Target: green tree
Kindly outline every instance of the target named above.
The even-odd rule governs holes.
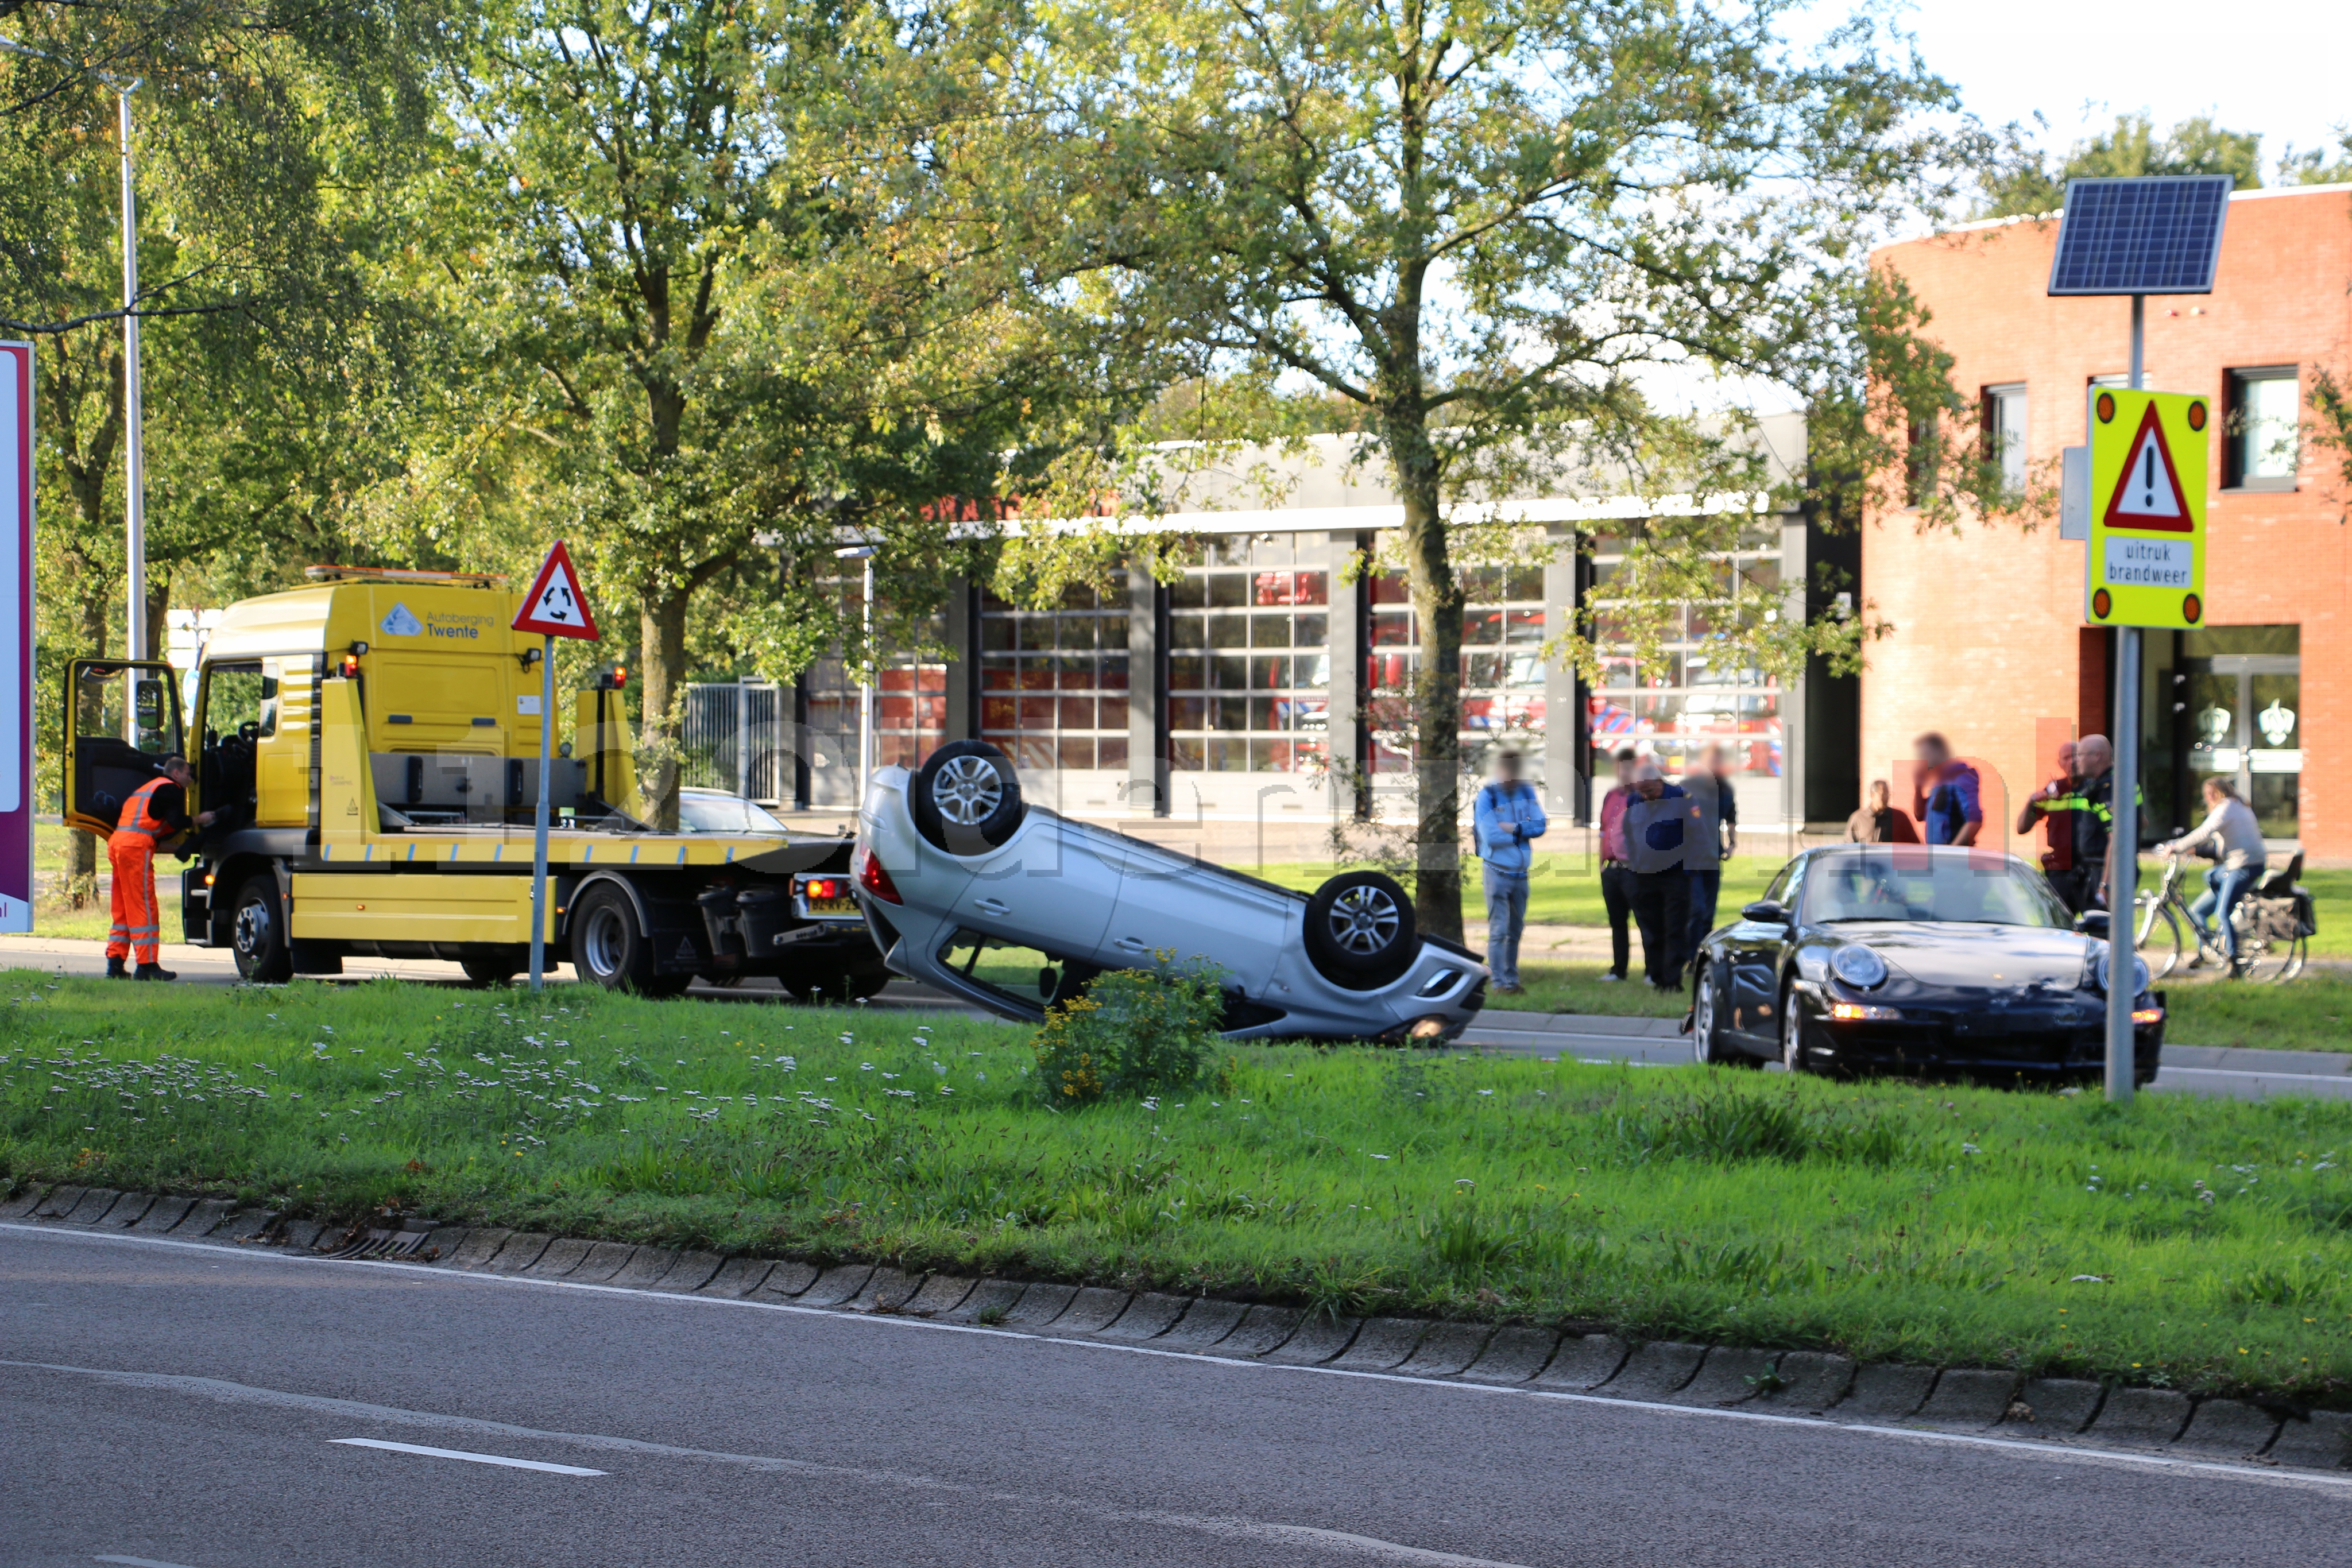
[[[1976,215],[1981,218],[2030,215],[2053,212],[2063,206],[2066,183],[2071,179],[2228,173],[2240,190],[2261,188],[2260,134],[2229,131],[2203,115],[2183,120],[2159,139],[2147,114],[2120,114],[2113,130],[2078,142],[2056,163],[2015,135],[2007,156],[1986,176]]]
[[[1831,335],[1864,287],[1859,256],[1876,224],[1922,193],[1943,149],[1915,127],[1916,112],[1949,107],[1950,93],[1865,21],[1847,25],[1813,57],[1798,57],[1780,36],[1780,5],[1727,8],[1627,0],[1569,6],[1513,0],[1274,0],[1241,5],[1162,0],[1150,5],[1072,4],[1051,10],[1017,56],[1017,84],[1046,131],[1022,167],[1063,277],[1081,280],[1104,318],[1182,344],[1232,372],[1351,406],[1403,505],[1402,559],[1423,649],[1412,696],[1418,917],[1431,932],[1459,934],[1462,554],[1498,546],[1460,528],[1458,508],[1562,476],[1612,469],[1617,489],[1761,490],[1762,464],[1738,422],[1675,418],[1647,391],[1664,378],[1704,379],[1724,371],[1801,384],[1826,374]],[[1654,529],[1651,597],[1675,592],[1739,527],[1731,511]]]
[[[2278,178],[2282,184],[2301,185],[2352,183],[2352,128],[2338,125],[2335,148],[2323,147],[2300,151],[2290,145],[2279,162]]]

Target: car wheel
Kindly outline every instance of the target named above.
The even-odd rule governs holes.
[[[1017,776],[1009,759],[996,747],[982,741],[960,740],[936,748],[915,774],[912,808],[918,832],[936,847],[956,855],[977,855],[1005,843],[1018,827],[1024,814]]]
[[[469,956],[459,959],[461,969],[470,985],[479,988],[502,986],[511,982],[518,971],[518,967],[510,957],[501,952],[488,956]]]
[[[1751,1068],[1760,1067],[1759,1060],[1723,1038],[1720,990],[1714,966],[1702,959],[1696,972],[1696,995],[1692,1033],[1695,1057],[1700,1064]]]
[[[571,957],[580,976],[612,990],[628,990],[645,994],[664,994],[655,983],[650,947],[631,899],[620,889],[606,883],[593,887],[580,898],[571,919]]]
[[[256,875],[241,886],[232,915],[232,946],[239,977],[249,983],[284,983],[293,977],[291,953],[284,925],[283,908],[274,877]]]
[[[1781,1061],[1788,1071],[1796,1073],[1807,1071],[1803,1058],[1801,1012],[1793,991],[1783,991],[1781,1000]]]
[[[1318,973],[1334,984],[1349,989],[1371,990],[1392,983],[1403,975],[1420,949],[1412,904],[1398,883],[1376,872],[1353,872],[1328,880],[1309,899],[1305,915],[1304,934],[1307,954]]]

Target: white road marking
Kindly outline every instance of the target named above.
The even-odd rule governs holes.
[[[1522,1568],[1516,1564],[1422,1548],[1339,1531],[1227,1516],[1194,1516],[1161,1511],[1104,1507],[1060,1494],[1033,1494],[980,1487],[917,1473],[687,1448],[613,1436],[534,1429],[511,1424],[288,1392],[203,1376],[119,1371],[19,1361],[0,1361],[0,1365],[84,1377],[114,1385],[209,1398],[225,1403],[329,1414],[385,1425],[406,1426],[741,1468],[761,1472],[830,1479],[934,1492],[1008,1507],[1025,1514],[1055,1508],[1098,1521],[1182,1530],[1223,1538],[1292,1547],[1309,1546],[1349,1556],[1442,1568]],[[540,1469],[568,1469],[456,1450],[362,1439],[333,1440],[409,1452]]]
[[[171,1563],[140,1557],[122,1555],[100,1555],[93,1558],[94,1563],[126,1565],[130,1568],[185,1568],[185,1565]]]
[[[1000,1337],[1272,1373],[1364,1379],[1448,1390],[1458,1395],[1528,1398],[1699,1418],[1811,1428],[1830,1433],[1984,1448],[2045,1461],[2199,1474],[2352,1498],[2352,1476],[2092,1447],[2066,1439],[2029,1439],[1842,1421],[1826,1416],[1659,1403],[1601,1394],[1582,1394],[1320,1366],[1285,1364],[1130,1343],[826,1308],[471,1271],[386,1260],[310,1259],[273,1251],[240,1251],[241,1257],[308,1268],[339,1265],[452,1281],[627,1296],[646,1301],[813,1316],[889,1328]],[[210,1251],[231,1250],[222,1245],[0,1221],[0,1230],[84,1242],[125,1243]],[[0,1360],[0,1366],[44,1364]]]
[[[608,1473],[598,1469],[475,1452],[366,1438],[329,1439],[335,1445],[350,1446],[508,1468],[583,1477],[599,1477]]]

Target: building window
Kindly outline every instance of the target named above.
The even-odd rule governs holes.
[[[1465,598],[1462,638],[1462,751],[1465,765],[1481,768],[1487,750],[1508,740],[1533,751],[1545,732],[1543,643],[1547,634],[1543,567],[1529,565],[1465,568],[1461,574]],[[1421,662],[1417,627],[1404,575],[1389,571],[1372,580],[1370,643],[1367,677],[1375,773],[1403,774],[1412,767],[1412,687]]]
[[[2002,497],[2013,501],[2023,497],[2027,482],[2027,388],[2022,382],[1985,388],[1981,395],[1982,417],[1982,455],[1987,464],[1997,469]]]
[[[1621,631],[1614,637],[1607,585],[1624,570],[1624,540],[1604,538],[1595,541],[1593,623],[1602,674],[1589,700],[1589,736],[1597,754],[1629,745],[1656,758],[1670,775],[1689,770],[1707,744],[1721,744],[1730,751],[1734,771],[1749,777],[1779,778],[1784,770],[1781,687],[1754,668],[1733,666],[1726,660],[1721,628],[1733,608],[1728,602],[1693,601],[1676,609],[1656,656],[1641,659]],[[1774,540],[1761,530],[1741,540],[1741,550],[1719,558],[1720,579],[1768,589],[1780,585],[1782,562]]]
[[[1080,586],[1070,589],[1058,611],[1022,612],[992,593],[982,597],[980,733],[1026,771],[1125,769],[1129,763],[1129,626],[1125,597]]]
[[[1219,539],[1207,546],[1205,565],[1189,569],[1170,591],[1168,709],[1172,768],[1181,771],[1316,771],[1328,753],[1331,574],[1318,567],[1300,567],[1292,538],[1281,538]]]
[[[2299,393],[2296,366],[2234,370],[2227,372],[2224,483],[2227,487],[2252,489],[2292,489],[2298,462]]]

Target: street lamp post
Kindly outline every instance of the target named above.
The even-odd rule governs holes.
[[[866,669],[860,684],[857,777],[857,806],[861,810],[875,762],[875,653],[873,643],[874,559],[876,546],[868,544],[840,548],[835,553],[837,559],[861,561],[862,568],[861,632]]]
[[[121,163],[121,225],[122,254],[126,464],[127,657],[135,660],[149,657],[144,606],[143,420],[140,322],[135,311],[139,296],[136,207],[132,138],[131,95],[143,78],[128,79],[11,40],[0,39],[0,48],[79,68],[117,90]],[[126,723],[136,724],[131,707],[126,706]]]

